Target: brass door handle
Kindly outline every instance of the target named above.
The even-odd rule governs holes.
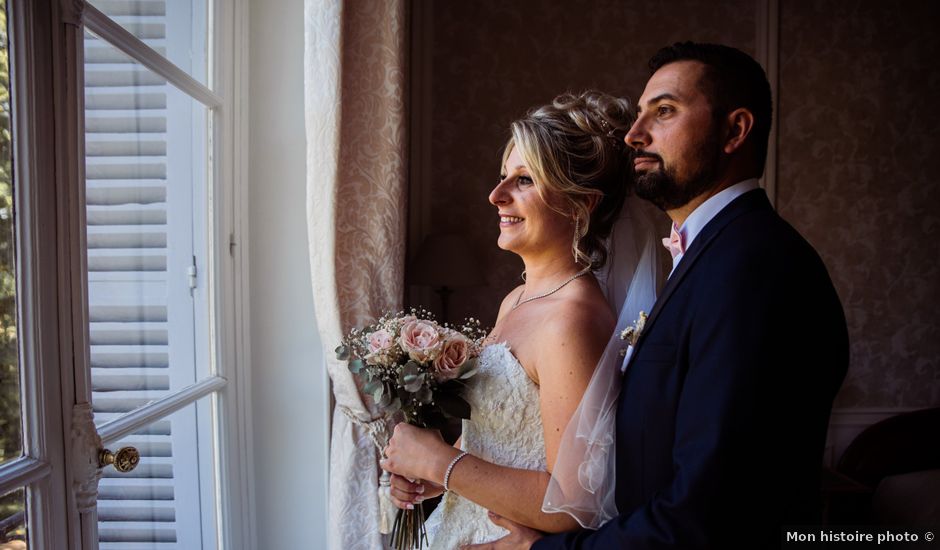
[[[140,454],[136,448],[132,447],[123,447],[115,453],[107,449],[101,449],[98,456],[99,466],[103,468],[109,465],[113,465],[116,470],[123,473],[129,472],[135,469],[140,460]]]

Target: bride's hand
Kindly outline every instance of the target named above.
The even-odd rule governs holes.
[[[439,496],[444,492],[442,487],[432,482],[419,480],[413,483],[407,479],[396,474],[392,474],[391,478],[390,493],[394,504],[401,509],[411,509],[425,500]]]
[[[443,483],[443,475],[450,461],[460,452],[443,441],[439,431],[420,428],[404,423],[400,423],[395,426],[393,435],[384,453],[386,458],[380,462],[380,466],[391,473],[410,479],[431,480],[438,484]]]

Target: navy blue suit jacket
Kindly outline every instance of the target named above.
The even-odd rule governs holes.
[[[618,408],[616,442],[616,503],[620,514],[596,531],[578,531],[543,538],[532,547],[539,550],[569,548],[682,549],[779,548],[781,526],[818,524],[821,465],[831,405],[848,367],[848,336],[843,311],[827,271],[812,247],[773,210],[762,189],[742,194],[716,215],[694,240],[660,294],[639,341],[623,382]]]

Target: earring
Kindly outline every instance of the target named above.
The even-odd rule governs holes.
[[[580,235],[580,217],[579,215],[575,217],[575,228],[573,244],[573,253],[575,261],[578,262],[579,258],[581,254],[579,247]]]

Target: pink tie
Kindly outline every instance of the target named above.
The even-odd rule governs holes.
[[[678,231],[676,226],[673,223],[670,238],[663,238],[662,242],[664,246],[671,254],[673,258],[685,252],[685,246],[681,235]]]

